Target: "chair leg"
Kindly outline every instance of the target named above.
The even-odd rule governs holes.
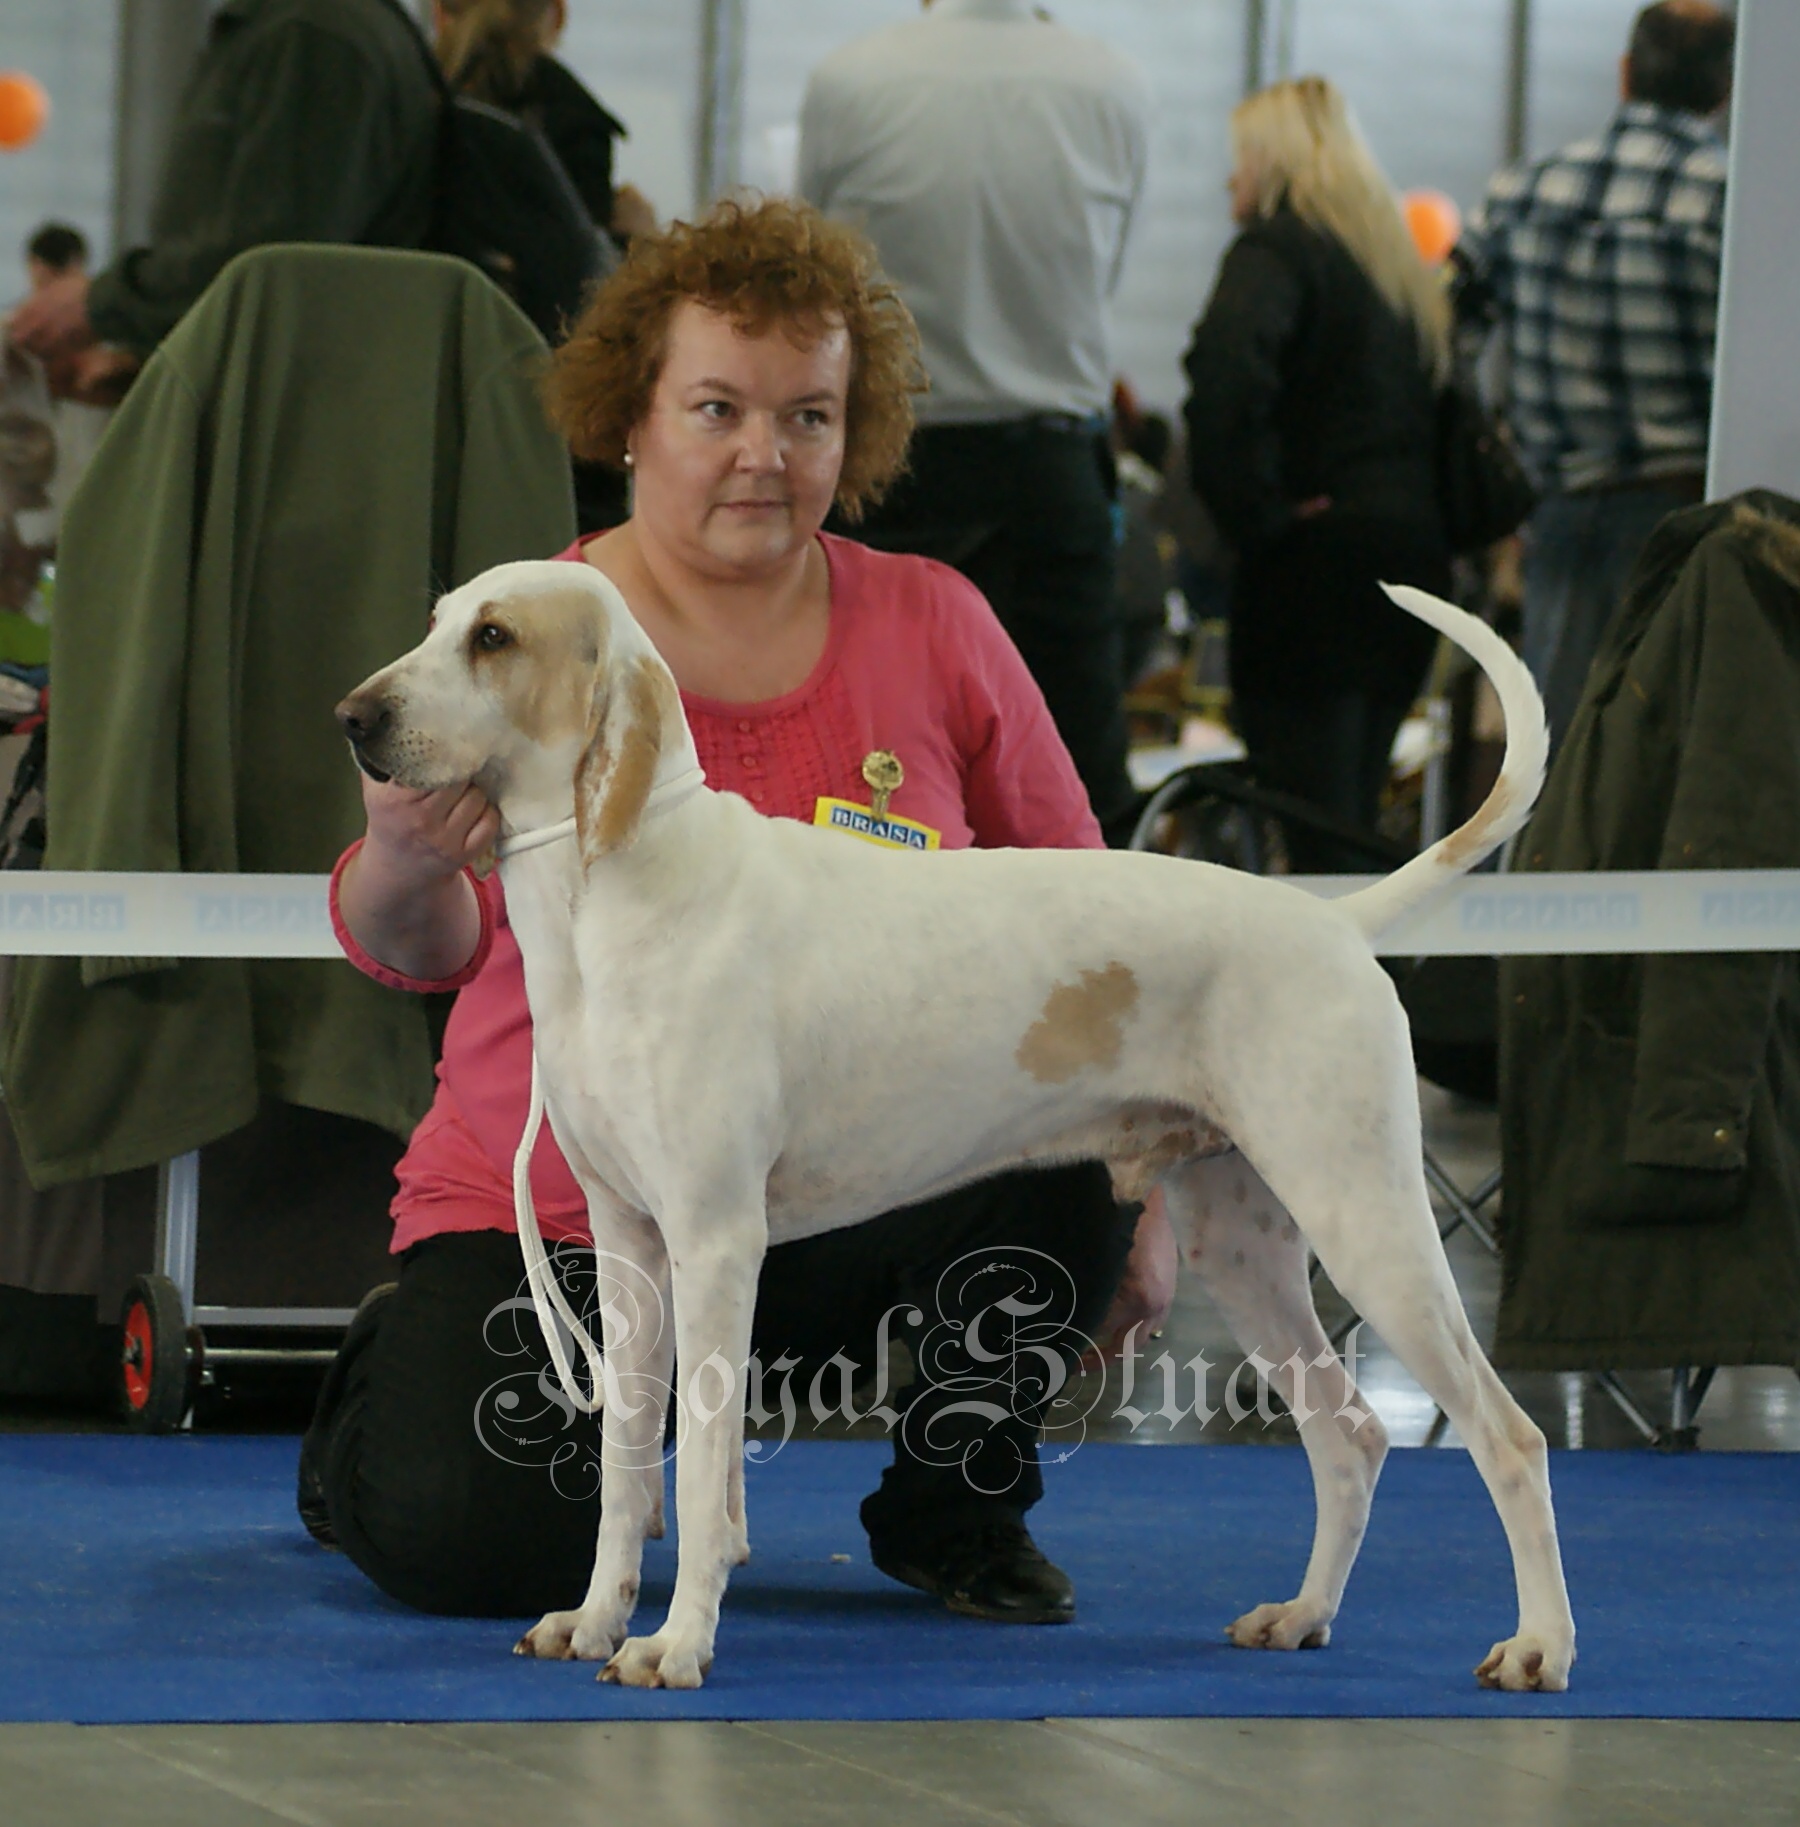
[[[1624,1388],[1612,1371],[1591,1372],[1596,1382],[1643,1437],[1646,1444],[1667,1452],[1689,1452],[1697,1449],[1699,1432],[1698,1413],[1716,1374],[1716,1365],[1695,1369],[1679,1365],[1671,1370],[1669,1421],[1665,1426],[1657,1426]]]
[[[1696,1371],[1687,1366],[1677,1366],[1671,1372],[1670,1422],[1664,1438],[1656,1443],[1665,1451],[1684,1452],[1697,1450],[1699,1432],[1698,1413],[1715,1375],[1716,1367],[1702,1367]]]
[[[1618,1380],[1615,1374],[1609,1371],[1591,1372],[1596,1383],[1626,1418],[1642,1435],[1646,1444],[1656,1445],[1661,1431]]]
[[[1440,1236],[1446,1240],[1459,1226],[1466,1226],[1492,1257],[1499,1258],[1500,1246],[1492,1228],[1480,1214],[1499,1190],[1502,1179],[1501,1169],[1495,1168],[1468,1194],[1463,1193],[1429,1149],[1422,1151],[1423,1165],[1428,1184],[1450,1210],[1450,1219],[1441,1229]]]

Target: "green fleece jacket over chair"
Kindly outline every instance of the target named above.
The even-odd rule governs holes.
[[[434,596],[498,562],[552,555],[574,536],[568,457],[536,399],[544,346],[525,318],[473,268],[435,255],[320,246],[260,248],[233,261],[149,362],[110,429],[65,517],[52,636],[47,869],[324,873],[363,826],[358,779],[331,717],[334,704],[355,684],[421,638]],[[28,1170],[38,1186],[149,1165],[203,1145],[248,1123],[264,1097],[363,1119],[405,1136],[430,1102],[433,1051],[422,1001],[377,986],[340,961],[88,959],[22,959],[7,1012],[0,1074]]]
[[[1800,1363],[1800,959],[1794,952],[1507,957],[1500,970],[1500,1091],[1504,1177],[1504,1275],[1493,1358],[1503,1368],[1558,1370]],[[1650,538],[1590,672],[1583,697],[1520,849],[1521,886],[1537,871],[1793,869],[1800,866],[1800,503],[1762,490],[1667,517]]]

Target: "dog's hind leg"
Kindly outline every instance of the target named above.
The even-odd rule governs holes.
[[[1186,1164],[1164,1182],[1170,1216],[1186,1266],[1198,1272],[1246,1355],[1256,1354],[1298,1423],[1315,1485],[1316,1519],[1312,1549],[1299,1593],[1289,1601],[1260,1604],[1230,1625],[1227,1633],[1238,1646],[1289,1649],[1324,1646],[1360,1545],[1388,1441],[1382,1424],[1361,1398],[1319,1323],[1309,1287],[1307,1245],[1283,1206],[1242,1155],[1231,1153]]]
[[[1574,1626],[1564,1582],[1548,1478],[1546,1441],[1494,1373],[1469,1325],[1436,1228],[1414,1136],[1374,1126],[1314,1140],[1314,1148],[1329,1148],[1332,1190],[1302,1185],[1310,1173],[1297,1176],[1293,1208],[1337,1288],[1456,1426],[1486,1484],[1505,1529],[1514,1565],[1519,1611],[1517,1634],[1496,1644],[1474,1672],[1485,1685],[1517,1690],[1562,1691],[1574,1658]]]
[[[589,1199],[596,1242],[596,1305],[602,1325],[604,1400],[602,1412],[601,1513],[594,1568],[580,1609],[547,1614],[518,1644],[517,1653],[555,1659],[608,1660],[624,1640],[639,1590],[643,1540],[661,1532],[664,1426],[673,1360],[674,1328],[669,1306],[667,1265],[659,1232],[647,1218],[599,1209]]]

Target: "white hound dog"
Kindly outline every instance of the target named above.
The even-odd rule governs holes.
[[[727,1570],[748,1556],[742,1481],[743,1384],[759,1270],[769,1244],[838,1228],[1022,1164],[1104,1159],[1123,1197],[1162,1186],[1177,1239],[1246,1350],[1275,1365],[1310,1459],[1318,1504],[1312,1552],[1297,1596],[1251,1609],[1228,1628],[1237,1645],[1287,1649],[1325,1644],[1365,1527],[1387,1440],[1328,1344],[1309,1295],[1308,1244],[1337,1286],[1453,1421],[1487,1484],[1511,1545],[1519,1622],[1475,1670],[1483,1683],[1512,1690],[1565,1688],[1575,1649],[1540,1431],[1507,1394],[1467,1324],[1428,1201],[1408,1026],[1370,936],[1478,861],[1525,821],[1547,753],[1541,705],[1524,667],[1484,624],[1419,590],[1394,589],[1396,602],[1473,653],[1496,685],[1508,720],[1507,760],[1493,794],[1466,825],[1375,885],[1336,901],[1223,867],[1147,854],[1036,850],[901,853],[755,812],[741,797],[705,788],[673,678],[613,585],[588,566],[557,561],[503,564],[441,598],[425,642],[361,685],[338,711],[363,766],[416,790],[474,781],[502,812],[508,912],[522,952],[541,1078],[553,1131],[588,1199],[606,1309],[633,1295],[606,1265],[627,1262],[673,1300],[674,1330],[607,1325],[601,1519],[593,1577],[579,1610],[548,1614],[518,1645],[522,1654],[603,1661],[602,1677],[638,1686],[697,1687],[710,1666]],[[677,1455],[678,1574],[667,1619],[652,1635],[629,1636],[645,1536],[662,1528],[661,1400],[618,1401],[619,1388],[667,1390],[672,1348],[686,1427]]]

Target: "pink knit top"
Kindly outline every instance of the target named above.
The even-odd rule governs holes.
[[[830,573],[830,623],[826,649],[810,676],[791,694],[749,705],[681,694],[708,785],[741,794],[763,813],[811,822],[820,796],[870,803],[861,763],[873,750],[891,750],[905,770],[888,810],[938,831],[941,847],[1100,847],[1103,839],[1038,689],[981,594],[958,573],[927,559],[881,554],[851,541],[820,534]],[[527,1114],[531,1037],[522,963],[497,878],[476,884],[483,920],[478,948],[461,973],[439,984],[406,978],[371,959],[348,933],[338,907],[338,882],[353,845],[332,875],[331,913],[339,941],[352,963],[379,982],[412,990],[460,989],[447,1026],[434,1101],[398,1166],[393,1252],[443,1231],[513,1230],[511,1163]],[[533,1152],[532,1185],[545,1238],[587,1237],[585,1202],[546,1125]],[[579,544],[558,556],[582,562]]]

